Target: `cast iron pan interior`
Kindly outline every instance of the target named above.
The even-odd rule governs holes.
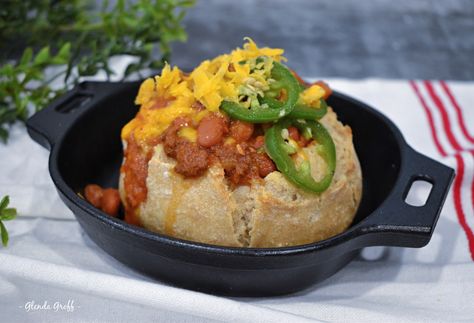
[[[98,245],[114,257],[137,270],[179,286],[213,293],[250,296],[283,294],[300,290],[333,274],[350,261],[361,247],[373,245],[385,245],[420,247],[427,244],[432,234],[454,174],[453,170],[416,152],[406,144],[398,129],[383,115],[362,103],[339,93],[334,93],[328,102],[334,109],[343,123],[351,126],[356,150],[361,163],[363,175],[363,198],[353,224],[349,230],[328,240],[303,246],[284,248],[250,249],[218,247],[171,238],[129,225],[120,220],[109,217],[77,196],[89,182],[117,188],[119,169],[122,158],[121,129],[138,111],[133,102],[139,83],[86,82],[82,84],[46,109],[29,119],[28,128],[31,137],[43,145],[51,148],[50,171],[62,199],[72,209],[83,228]],[[425,207],[413,207],[404,202],[409,187],[417,178],[434,184]]]

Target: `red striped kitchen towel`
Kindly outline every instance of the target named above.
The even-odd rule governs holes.
[[[465,233],[467,241],[467,245],[472,259],[474,262],[474,237],[473,228],[474,187],[473,169],[474,147],[474,138],[470,133],[466,124],[474,125],[473,119],[468,119],[469,116],[467,111],[468,107],[462,106],[458,101],[453,91],[448,83],[444,81],[411,81],[410,84],[420,103],[426,115],[433,141],[439,154],[441,159],[454,158],[457,172],[452,196],[457,217],[460,225]]]
[[[452,167],[456,170],[456,176],[450,193],[447,199],[442,216],[455,221],[457,225],[448,229],[444,227],[442,220],[437,229],[444,234],[454,237],[462,233],[462,246],[454,252],[462,258],[467,257],[474,262],[474,88],[471,83],[430,80],[393,81],[369,80],[361,83],[355,88],[353,82],[344,80],[334,80],[330,83],[336,88],[358,98],[386,114],[399,127],[408,143],[417,150]]]

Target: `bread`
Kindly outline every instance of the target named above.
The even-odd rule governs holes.
[[[249,247],[276,247],[300,245],[327,239],[346,230],[352,222],[361,199],[362,189],[362,176],[359,162],[352,143],[352,132],[350,127],[342,125],[330,108],[321,122],[330,133],[335,144],[337,161],[335,175],[329,188],[319,195],[307,192],[289,183],[280,172],[274,171],[261,180],[256,180],[249,186],[238,186],[234,190],[225,177],[223,168],[216,164],[209,168],[205,174],[197,178],[185,178],[173,171],[176,161],[165,154],[161,144],[156,145],[151,159],[148,164],[147,189],[147,198],[139,207],[138,216],[142,226],[150,230],[182,239],[224,246]],[[303,148],[309,157],[313,175],[316,179],[324,173],[325,162],[316,154],[314,147],[310,146]],[[122,172],[119,187],[122,201],[126,201]]]

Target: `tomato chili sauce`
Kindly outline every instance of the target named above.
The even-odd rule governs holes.
[[[124,181],[123,185],[126,193],[125,214],[125,221],[131,224],[138,225],[140,224],[136,210],[142,202],[146,200],[147,192],[146,180],[148,172],[148,163],[152,156],[152,150],[144,151],[137,143],[132,135],[127,142],[126,148],[124,152],[124,162],[121,168],[120,172],[124,174]]]

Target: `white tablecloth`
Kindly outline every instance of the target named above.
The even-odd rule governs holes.
[[[302,321],[306,320],[335,321],[474,321],[474,196],[473,172],[474,168],[474,84],[455,82],[425,82],[391,81],[375,79],[355,81],[334,79],[327,80],[332,87],[366,102],[380,110],[396,123],[409,143],[417,150],[457,169],[457,177],[439,220],[437,228],[429,245],[421,249],[373,247],[365,249],[360,257],[326,281],[294,295],[271,298],[224,298],[172,287],[137,273],[118,262],[100,249],[84,234],[71,212],[60,201],[48,173],[48,152],[30,139],[22,125],[14,125],[8,146],[0,144],[0,195],[10,195],[13,206],[17,207],[20,215],[16,220],[5,223],[10,231],[10,245],[6,248],[0,248],[0,321],[65,322],[96,321],[100,322],[145,321]]]

